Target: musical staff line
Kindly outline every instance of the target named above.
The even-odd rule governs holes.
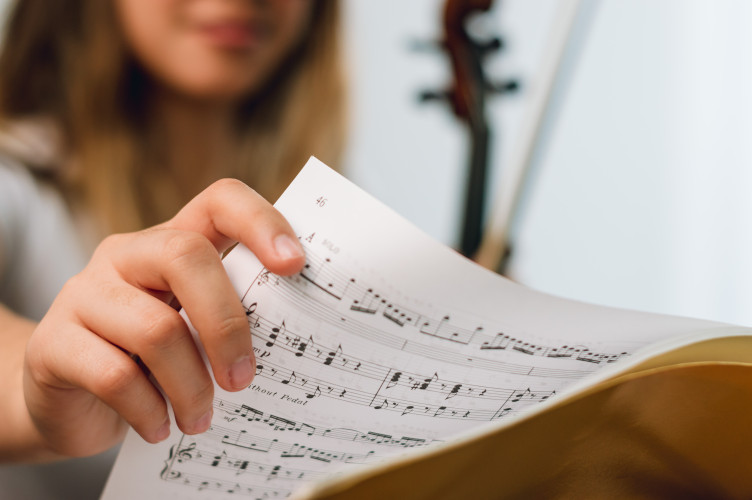
[[[308,347],[301,352],[300,348],[301,337],[287,330],[280,336],[273,332],[281,330],[255,312],[251,314],[254,337],[264,342],[259,347],[259,342],[254,343],[258,364],[263,372],[265,359],[271,353],[266,349],[280,349],[303,359],[309,359],[327,366],[375,381],[381,381],[391,371],[395,377],[387,384],[387,388],[400,387],[443,395],[446,400],[455,397],[475,397],[487,399],[506,399],[513,389],[471,384],[459,381],[442,379],[433,384],[425,384],[432,375],[415,373],[385,366],[356,357],[345,354],[341,344],[334,348],[316,343],[311,336],[305,342]]]
[[[554,359],[570,359],[591,364],[611,363],[629,354],[625,351],[618,353],[599,353],[584,345],[571,345],[551,346],[541,342],[533,342],[499,331],[491,336],[484,334],[484,327],[466,328],[457,326],[451,323],[451,318],[448,314],[439,319],[427,317],[394,303],[375,291],[373,287],[359,284],[355,279],[344,276],[328,258],[322,258],[309,247],[307,253],[308,262],[302,272],[295,276],[288,278],[275,277],[276,287],[304,282],[312,285],[337,300],[351,302],[349,310],[375,316],[379,312],[388,320],[401,327],[408,325],[415,327],[421,334],[463,345],[477,345],[479,349],[487,351],[506,351],[525,355],[546,357]],[[269,282],[257,280],[252,283],[260,286]],[[309,275],[310,269],[318,269],[315,274]]]
[[[322,477],[326,474],[319,471],[286,467],[281,465],[271,465],[246,459],[240,456],[228,454],[226,450],[219,451],[199,448],[198,441],[194,440],[185,446],[175,445],[171,451],[177,458],[176,462],[180,464],[190,462],[203,466],[227,470],[234,472],[235,476],[246,475],[263,476],[268,482],[277,479],[300,480],[306,479],[308,480]]]
[[[259,500],[267,500],[275,498],[287,498],[293,491],[289,489],[280,489],[264,487],[253,484],[236,482],[205,476],[178,471],[170,471],[170,473],[163,475],[161,479],[168,482],[177,482],[184,486],[195,488],[198,492],[209,491],[214,491],[236,495],[249,496],[253,496]]]
[[[215,398],[213,406],[216,410],[224,413],[231,418],[235,417],[240,418],[252,423],[264,424],[265,428],[280,432],[297,433],[307,436],[315,436],[346,441],[371,443],[378,445],[406,448],[420,447],[443,442],[439,440],[406,436],[398,437],[380,432],[369,431],[365,432],[348,428],[332,428],[316,426],[303,422],[293,420],[264,412],[248,405]]]
[[[282,458],[303,458],[319,462],[337,462],[363,464],[370,461],[377,456],[375,451],[371,450],[366,453],[354,453],[328,449],[324,449],[301,445],[296,442],[284,442],[277,439],[269,439],[250,433],[244,429],[236,430],[213,424],[202,436],[209,437],[220,443],[261,453],[271,453]]]
[[[568,369],[537,367],[531,372],[530,366],[512,363],[505,361],[466,355],[415,342],[407,341],[387,333],[374,330],[370,327],[355,320],[347,320],[347,332],[372,341],[402,351],[462,366],[481,368],[499,372],[521,375],[530,375],[538,377],[554,377],[578,379],[591,373],[591,369]],[[342,320],[327,308],[311,308],[306,301],[299,297],[293,297],[296,290],[292,288],[282,291],[285,287],[283,280],[278,288],[285,295],[289,292],[293,292],[293,296],[288,298],[296,309],[311,315],[334,326],[340,326]],[[271,329],[280,327],[256,313],[256,303],[252,303],[249,307],[255,312],[248,312],[249,322],[253,334],[263,340],[265,344],[275,341],[279,336],[272,337]],[[302,339],[302,336],[285,329],[290,339]],[[300,356],[311,357],[298,344],[297,348]]]
[[[318,378],[307,375],[297,370],[290,370],[267,360],[265,365],[257,365],[257,376],[282,383],[288,386],[302,390],[307,399],[323,397],[361,406],[387,411],[400,412],[402,416],[411,415],[425,415],[437,418],[471,420],[492,420],[520,410],[522,405],[513,404],[506,413],[500,414],[497,410],[474,407],[452,406],[441,403],[426,403],[419,400],[407,400],[389,392],[383,385],[373,393],[337,384]],[[552,395],[554,391],[539,391],[533,394],[548,394],[541,399],[530,399],[529,403],[543,401]],[[511,389],[506,391],[505,402],[516,392],[525,389]],[[428,385],[428,381],[424,381],[420,383]]]
[[[279,333],[281,329],[255,312],[250,315],[254,336],[264,342],[262,346],[255,347],[259,363],[263,367],[266,349],[280,349],[304,359],[309,359],[344,372],[350,373],[376,381],[381,381],[391,372],[394,378],[387,383],[387,388],[400,387],[440,394],[446,399],[457,397],[482,397],[486,399],[506,399],[514,389],[476,385],[454,380],[439,379],[437,374],[437,383],[433,384],[426,383],[435,375],[415,373],[385,366],[358,357],[347,355],[340,344],[335,348],[315,342],[311,336],[305,341],[307,346],[302,353],[298,346],[305,340],[284,328],[284,333]]]

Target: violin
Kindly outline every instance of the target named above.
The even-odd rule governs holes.
[[[468,19],[472,16],[489,12],[494,0],[446,0],[443,12],[443,39],[440,45],[447,53],[451,63],[453,79],[449,89],[443,92],[424,92],[421,96],[421,101],[441,100],[448,101],[455,116],[467,125],[470,137],[468,172],[465,191],[463,221],[459,249],[464,256],[473,257],[480,244],[484,222],[490,129],[485,110],[487,94],[497,94],[518,90],[518,81],[511,80],[497,84],[491,82],[484,72],[483,63],[488,55],[501,49],[503,45],[500,37],[493,37],[487,40],[478,40],[471,36],[466,27]]]

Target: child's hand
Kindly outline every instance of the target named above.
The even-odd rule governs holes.
[[[303,250],[288,223],[269,203],[241,182],[225,180],[215,183],[184,207],[172,220],[141,232],[111,236],[101,243],[87,267],[66,284],[28,342],[24,371],[24,390],[27,408],[46,445],[59,454],[74,456],[90,455],[108,448],[120,440],[129,423],[146,441],[157,442],[167,437],[169,425],[166,402],[137,362],[136,355],[157,380],[172,403],[179,428],[189,435],[207,430],[211,419],[213,390],[211,379],[186,325],[173,306],[178,300],[198,331],[218,385],[230,391],[247,387],[256,369],[245,312],[221,264],[220,253],[237,240],[249,247],[272,273],[290,274],[300,270],[304,262]]]

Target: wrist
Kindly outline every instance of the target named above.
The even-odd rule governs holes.
[[[13,390],[8,394],[2,409],[2,421],[7,422],[0,431],[0,463],[19,462],[33,463],[48,462],[63,458],[62,456],[54,452],[47,446],[46,441],[34,423],[27,407],[23,387],[23,371],[21,367],[12,376],[12,384]]]
[[[2,346],[0,354],[0,420],[3,424],[0,428],[0,463],[17,462],[44,462],[62,458],[59,454],[55,453],[47,446],[43,437],[35,425],[27,407],[24,392],[23,376],[26,345],[36,325],[31,321],[16,315],[0,304],[0,339]]]

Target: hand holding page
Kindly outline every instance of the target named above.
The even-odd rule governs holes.
[[[477,436],[535,417],[582,391],[641,366],[679,347],[712,338],[749,336],[750,330],[711,322],[624,311],[565,300],[526,289],[480,267],[434,241],[317,160],[311,159],[275,206],[286,216],[306,249],[307,262],[302,272],[286,279],[268,272],[246,248],[238,247],[225,259],[225,266],[248,314],[257,364],[256,378],[246,390],[229,394],[216,386],[212,427],[204,434],[189,437],[174,427],[168,441],[150,446],[130,432],[102,498],[284,498],[309,483],[386,462],[397,455],[438,453],[458,436]]]

